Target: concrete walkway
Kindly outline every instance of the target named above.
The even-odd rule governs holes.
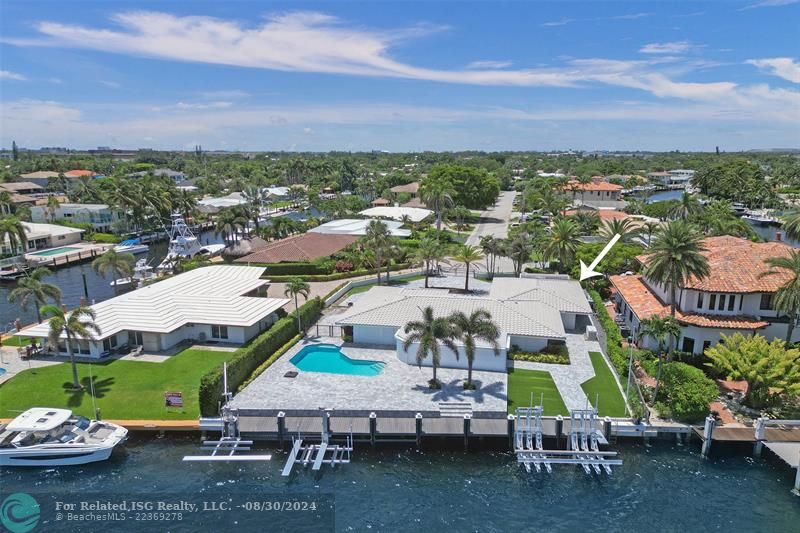
[[[566,342],[570,357],[570,365],[565,365],[529,362],[523,361],[509,361],[509,368],[517,368],[546,371],[550,373],[568,409],[584,409],[587,405],[587,400],[591,404],[595,399],[588,399],[580,385],[595,376],[595,373],[589,355],[590,351],[601,352],[599,342],[585,340],[583,335],[566,333]]]
[[[32,368],[37,368],[59,364],[64,361],[45,356],[39,356],[28,359],[24,359],[19,355],[17,347],[13,346],[4,346],[0,348],[0,367],[6,371],[0,375],[0,383],[3,383],[23,371]]]

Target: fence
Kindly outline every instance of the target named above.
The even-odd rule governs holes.
[[[328,307],[337,301],[348,292],[355,287],[373,284],[377,281],[375,276],[371,276],[363,279],[349,281],[330,295],[325,300],[325,307]],[[410,272],[395,274],[390,277],[390,280],[406,279],[420,275],[424,271],[416,269]]]

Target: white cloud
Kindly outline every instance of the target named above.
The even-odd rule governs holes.
[[[0,79],[5,79],[17,81],[27,81],[27,79],[24,75],[14,72],[6,70],[0,70]]]
[[[762,70],[764,70],[771,74],[795,83],[800,83],[800,64],[793,59],[784,57],[785,58],[776,58],[754,59],[746,61],[747,64],[753,65]]]
[[[564,18],[558,20],[542,23],[541,26],[546,27],[555,27],[562,26],[576,22],[589,22],[613,20],[634,20],[651,16],[652,13],[641,12],[637,13],[627,14],[612,16],[586,18],[582,19]]]
[[[770,7],[777,7],[795,4],[800,2],[800,0],[764,0],[744,7],[739,9],[740,11],[759,8]]]
[[[554,27],[563,26],[571,23],[576,21],[576,19],[563,18],[559,20],[554,21],[550,21],[542,23],[541,26],[546,27]]]
[[[104,86],[115,89],[119,88],[122,86],[117,82],[109,80],[98,80],[98,84],[99,83]]]
[[[202,91],[198,93],[200,97],[208,100],[227,99],[241,99],[251,97],[250,93],[242,90],[234,89],[230,90]]]
[[[676,42],[652,43],[644,45],[639,51],[640,53],[651,54],[680,54],[688,52],[696,46],[688,41],[674,41]]]
[[[212,101],[214,102],[194,103],[178,102],[174,107],[177,109],[185,110],[190,109],[222,109],[231,107],[233,103],[229,101]]]
[[[506,68],[512,66],[513,62],[508,60],[504,61],[490,60],[481,60],[477,61],[470,62],[466,67],[468,69],[501,69]]]

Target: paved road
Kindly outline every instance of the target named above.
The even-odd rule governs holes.
[[[508,226],[513,208],[513,200],[517,193],[513,191],[503,191],[500,195],[496,204],[481,214],[482,221],[476,225],[472,233],[467,240],[466,244],[474,246],[478,246],[482,237],[487,235],[491,235],[499,238],[503,238],[507,237]]]

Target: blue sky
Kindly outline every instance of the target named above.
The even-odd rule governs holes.
[[[208,149],[277,150],[518,150],[583,149],[642,150],[731,150],[800,146],[800,0],[765,0],[698,2],[367,2],[54,2],[5,0],[0,9],[0,145],[93,147],[100,146],[188,149],[199,143]]]

